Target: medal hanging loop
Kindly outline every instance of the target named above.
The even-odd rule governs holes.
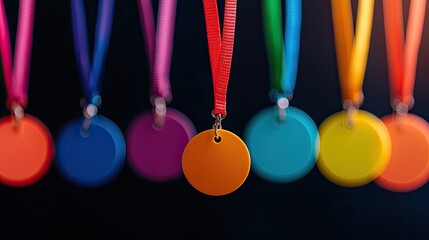
[[[161,129],[165,121],[165,117],[167,109],[165,105],[170,102],[172,98],[170,82],[170,72],[174,35],[176,4],[177,4],[176,0],[161,0],[159,3],[159,15],[155,33],[155,27],[153,9],[151,1],[143,0],[139,0],[138,3],[141,21],[144,33],[147,53],[148,53],[150,76],[152,80],[151,101],[153,106],[154,120],[154,127],[157,129]]]
[[[282,121],[286,119],[286,109],[289,105],[289,102],[292,98],[296,82],[299,58],[301,21],[302,17],[302,4],[301,0],[289,0],[285,1],[286,7],[284,34],[284,42],[282,37],[281,18],[281,0],[275,1],[263,1],[264,12],[264,19],[267,49],[270,66],[271,83],[273,88],[273,100],[277,105],[279,112],[279,119]]]
[[[411,1],[409,11],[405,43],[404,39],[402,0],[394,0],[392,1],[384,1],[383,4],[384,15],[386,44],[388,60],[388,65],[391,90],[391,102],[393,110],[400,115],[406,114],[412,107],[414,103],[413,92],[418,55],[422,35],[426,6],[426,1]]]
[[[370,41],[372,25],[374,5],[374,0],[361,0],[359,1],[356,25],[356,34],[354,34],[353,27],[352,10],[350,1],[338,0],[331,0],[336,50],[341,90],[342,90],[343,106],[347,106],[347,111],[353,111],[352,106],[357,109],[361,106],[363,99],[362,87],[365,73]]]
[[[82,84],[85,94],[84,114],[85,118],[90,119],[95,116],[97,110],[101,103],[100,91],[101,83],[100,85],[105,60],[110,40],[114,6],[114,0],[107,0],[99,1],[98,6],[98,12],[96,26],[92,64],[90,60],[88,46],[88,40],[84,5],[82,0],[71,0],[72,26],[75,48],[75,53],[77,57],[77,63],[82,80]]]
[[[221,137],[219,136],[218,131],[220,129],[222,129],[222,120],[227,116],[223,116],[219,114],[218,115],[214,115],[214,113],[212,113],[213,118],[215,118],[215,124],[214,122],[213,127],[215,134],[215,139],[214,137],[215,142],[219,143],[221,141]]]
[[[216,0],[203,0],[206,26],[210,59],[214,92],[214,107],[213,114],[216,119],[220,118],[222,119],[226,117],[226,102],[227,90],[230,73],[233,52],[235,31],[237,0],[225,0],[225,5],[222,38],[220,34],[220,25],[217,4]]]
[[[35,7],[35,0],[20,0],[19,15],[17,33],[15,48],[14,61],[12,61],[11,47],[7,19],[3,1],[0,2],[0,48],[3,65],[3,69],[7,94],[7,105],[10,110],[18,105],[25,109],[27,102],[28,81],[30,68],[32,39],[33,31]]]
[[[15,129],[18,129],[20,125],[21,120],[24,118],[24,110],[22,106],[18,103],[17,102],[13,102],[11,106],[11,113],[12,117],[15,121]]]

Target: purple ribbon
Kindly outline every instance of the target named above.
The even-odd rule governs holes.
[[[73,33],[76,58],[77,58],[77,63],[81,77],[82,83],[85,93],[87,104],[93,104],[97,106],[100,104],[100,99],[101,77],[110,40],[114,7],[114,0],[100,0],[98,4],[98,11],[94,44],[94,51],[93,55],[92,66],[90,60],[88,46],[87,27],[85,13],[85,8],[82,0],[71,0],[72,29]]]

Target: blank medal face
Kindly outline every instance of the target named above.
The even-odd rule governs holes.
[[[386,167],[390,159],[391,147],[389,132],[382,122],[375,116],[365,111],[359,110],[356,114],[353,127],[346,127],[346,114],[343,112],[337,113],[331,116],[322,123],[320,127],[320,151],[318,164],[318,168],[325,177],[334,183],[342,186],[351,187],[355,187],[364,185],[374,180],[379,176]]]
[[[95,187],[103,185],[111,181],[119,172],[122,167],[125,160],[125,140],[120,130],[113,122],[106,118],[101,116],[97,116],[91,120],[89,128],[85,130],[82,128],[84,120],[80,119],[72,122],[65,127],[60,134],[57,141],[58,155],[57,153],[58,166],[64,176],[73,183],[82,186],[91,187]]]
[[[51,163],[54,153],[52,140],[50,132],[43,123],[31,115],[25,114],[23,118],[19,122],[17,126],[15,120],[10,116],[2,118],[0,122],[0,181],[4,184],[11,186],[25,186],[33,184],[41,178],[47,171]]]
[[[405,192],[414,190],[425,184],[429,178],[429,125],[424,119],[412,114],[408,114],[403,116],[389,115],[382,118],[382,120],[386,126],[390,134],[392,142],[392,153],[389,163],[384,171],[376,181],[379,186],[391,191],[398,192]]]
[[[189,141],[195,134],[195,129],[191,121],[183,114],[171,108],[168,108],[162,128],[157,129],[153,124],[154,116],[152,112],[145,113],[138,117],[130,126],[127,137],[127,141],[128,157],[130,165],[132,166],[136,173],[149,180],[156,181],[167,181],[174,180],[182,176],[182,155],[185,147]]]
[[[319,146],[319,137],[317,127],[310,117],[302,111],[293,107],[286,108],[286,119],[281,122],[278,118],[278,110],[274,106],[261,111],[251,120],[246,128],[245,135],[245,140],[250,152],[252,159],[252,170],[260,177],[268,181],[282,183],[295,181],[306,175],[313,167],[316,162]]]
[[[214,140],[215,134],[213,128],[200,133],[190,140],[185,149],[183,155],[182,165],[184,174],[189,183],[197,190],[207,195],[218,196],[229,194],[239,188],[244,182],[249,174],[250,166],[250,156],[247,148],[243,141],[236,135],[226,130],[219,129],[218,134],[222,139],[218,142]]]

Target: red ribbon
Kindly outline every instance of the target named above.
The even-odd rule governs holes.
[[[220,25],[217,4],[216,0],[203,0],[208,43],[211,66],[214,92],[214,107],[213,114],[225,116],[226,114],[226,97],[232,59],[234,42],[235,29],[237,2],[237,0],[226,0],[225,5],[222,38],[220,34]]]

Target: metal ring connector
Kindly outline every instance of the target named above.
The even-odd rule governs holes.
[[[163,127],[164,126],[167,109],[166,102],[164,98],[160,97],[154,97],[152,98],[153,110],[154,118],[153,127],[157,130],[161,130]]]
[[[402,116],[406,115],[412,107],[414,103],[414,98],[410,97],[412,98],[406,99],[409,101],[401,101],[400,99],[396,98],[391,101],[391,105],[393,110],[397,115]]]
[[[214,122],[213,127],[215,134],[215,138],[213,139],[217,142],[220,142],[221,138],[218,134],[218,129],[222,129],[222,125],[221,121],[227,116],[219,114],[215,115],[214,114],[212,111],[212,115],[215,119],[215,124]]]
[[[218,117],[222,118],[219,120],[222,120],[226,118],[227,114],[225,113],[224,115],[220,114],[216,114],[215,116],[214,111],[213,109],[211,113],[211,114],[213,118],[217,119]]]
[[[86,106],[83,111],[83,116],[87,119],[91,119],[96,116],[98,112],[98,108],[94,104],[90,104]]]
[[[85,118],[84,122],[82,127],[85,132],[87,132],[90,126],[91,122],[92,119],[96,116],[98,112],[98,108],[96,105],[92,104],[89,104],[85,106],[82,113]]]
[[[346,119],[345,124],[347,128],[353,128],[355,123],[356,114],[359,108],[358,106],[355,106],[351,100],[345,100],[343,103],[343,108],[346,112]]]
[[[277,99],[278,116],[280,121],[282,121],[286,120],[286,110],[289,106],[289,99],[285,97],[281,97]]]
[[[20,121],[23,119],[24,115],[24,110],[22,106],[17,102],[13,102],[11,105],[11,112],[13,119],[14,117],[15,123],[15,129],[18,129],[19,127]]]
[[[401,102],[399,103],[395,106],[394,110],[398,115],[403,116],[407,114],[408,114],[409,108],[410,107],[406,104]]]

